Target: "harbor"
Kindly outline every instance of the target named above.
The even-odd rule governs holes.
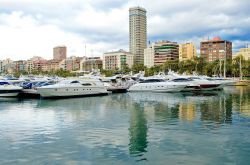
[[[0,165],[145,165],[248,165],[250,161],[250,20],[250,1],[218,0],[210,0],[209,5],[203,1],[168,0],[118,1],[104,0],[86,1],[66,1],[0,0],[0,7],[0,111]]]
[[[1,147],[0,154],[0,164],[111,164],[115,162],[119,164],[167,164],[208,164],[212,162],[234,164],[248,164],[250,145],[249,137],[250,111],[250,88],[246,86],[229,86],[219,91],[207,91],[196,93],[185,92],[171,93],[135,92],[112,94],[105,96],[59,99],[54,100],[42,99],[29,99],[0,97],[0,143]]]

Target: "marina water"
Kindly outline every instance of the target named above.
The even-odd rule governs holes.
[[[30,99],[0,98],[0,164],[106,164],[226,164],[249,164],[250,158],[250,87],[229,87],[222,91],[199,93],[135,93],[113,94],[106,96],[51,100],[41,99]]]

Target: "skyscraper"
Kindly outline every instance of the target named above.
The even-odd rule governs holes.
[[[134,57],[134,64],[139,64],[139,63],[143,64],[144,62],[144,50],[147,46],[147,24],[146,11],[144,8],[138,7],[134,7],[129,9],[129,47],[130,53],[132,53]]]
[[[61,60],[66,59],[67,55],[67,50],[66,46],[56,46],[58,47],[54,47],[53,50],[53,59],[59,61],[63,61]]]

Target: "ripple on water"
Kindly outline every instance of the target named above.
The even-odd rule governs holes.
[[[97,97],[59,100],[46,100],[0,101],[0,144],[1,148],[0,153],[0,160],[1,164],[167,164],[209,164],[213,163],[222,164],[247,164],[249,161],[250,143],[249,139],[250,135],[249,129],[250,119],[248,113],[250,112],[245,107],[250,104],[249,99],[249,94],[229,93],[223,92],[211,95],[201,95],[203,96],[188,94],[184,95],[172,94],[134,93],[111,95],[104,97]]]

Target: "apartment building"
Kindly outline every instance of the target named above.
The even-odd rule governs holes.
[[[133,65],[134,61],[134,56],[129,52],[123,51],[125,50],[119,49],[121,50],[110,52],[104,53],[103,58],[103,69],[108,70],[113,70],[117,69],[121,70],[127,65],[130,69]]]
[[[192,43],[183,43],[185,44],[180,44],[179,47],[179,60],[182,61],[186,60],[190,60],[197,56],[197,51],[195,45]]]
[[[211,40],[202,41],[200,44],[200,56],[206,60],[206,61],[211,62],[217,60],[233,59],[232,58],[232,42],[225,40],[223,40],[219,37],[215,37]]]
[[[148,67],[150,67],[163,64],[167,61],[179,60],[179,46],[177,42],[173,42],[164,40],[163,41],[159,41],[154,43],[149,47],[144,50],[144,65]]]

